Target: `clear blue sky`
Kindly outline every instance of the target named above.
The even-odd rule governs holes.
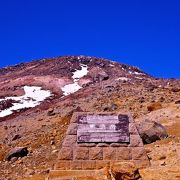
[[[52,57],[66,55],[87,55],[107,58],[139,67],[148,73],[158,77],[175,77],[180,78],[180,0],[0,0],[0,67],[47,57]]]

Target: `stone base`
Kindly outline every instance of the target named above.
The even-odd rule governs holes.
[[[143,144],[142,140],[139,135],[133,120],[129,114],[113,113],[98,113],[94,114],[95,117],[100,115],[105,116],[113,116],[125,115],[128,116],[129,125],[128,126],[129,139],[130,139],[129,143],[122,143],[118,142],[114,143],[77,143],[77,134],[78,118],[83,116],[87,116],[89,115],[93,116],[93,113],[74,113],[65,138],[59,153],[58,160],[57,164],[55,165],[55,169],[62,170],[90,170],[99,169],[112,166],[112,164],[124,161],[130,161],[134,162],[137,167],[141,168],[149,165],[149,161],[146,154]],[[108,118],[106,117],[106,122]]]
[[[67,171],[59,170],[54,170],[52,171],[51,171],[49,175],[48,180],[78,180],[108,180],[108,175],[106,171],[107,170],[83,170],[85,171],[77,170],[65,170]]]

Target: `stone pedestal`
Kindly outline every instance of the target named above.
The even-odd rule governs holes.
[[[136,166],[140,168],[149,165],[149,161],[145,152],[142,141],[139,135],[133,120],[129,114],[123,113],[86,113],[74,113],[61,148],[59,154],[57,163],[54,169],[63,170],[89,170],[100,169],[105,167],[109,167],[113,165],[123,161],[125,162],[129,161],[134,162]]]

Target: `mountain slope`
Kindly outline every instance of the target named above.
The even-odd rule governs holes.
[[[170,111],[166,108],[174,108],[173,114],[176,114],[176,119],[172,122],[169,114],[163,116],[162,123],[167,126],[169,133],[174,137],[167,140],[168,143],[171,142],[179,143],[179,134],[177,130],[172,131],[172,127],[179,127],[180,114],[179,109],[179,104],[175,104],[180,98],[180,80],[176,79],[159,79],[151,76],[135,67],[95,57],[75,56],[67,56],[40,60],[0,69],[0,146],[1,150],[0,157],[0,172],[5,180],[8,177],[22,176],[27,177],[31,175],[39,175],[43,177],[48,173],[48,169],[52,168],[55,163],[59,149],[73,111],[125,111],[130,112],[137,121],[152,117],[152,120],[157,120],[153,113],[163,109],[163,112]],[[15,162],[5,162],[3,160],[9,149],[17,146],[27,146],[31,153],[27,156]],[[9,110],[9,115],[4,113]],[[166,122],[171,120],[171,124]]]

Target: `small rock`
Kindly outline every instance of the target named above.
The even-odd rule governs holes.
[[[47,114],[49,116],[54,116],[55,114],[54,109],[53,108],[49,108]]]
[[[165,160],[163,163],[162,161],[160,165],[162,166],[165,166],[166,164]]]
[[[48,168],[47,170],[43,170],[39,173],[45,175],[49,173],[50,171]]]
[[[51,140],[50,144],[53,145],[55,144],[55,141],[53,140]]]
[[[35,171],[31,169],[28,169],[26,173],[28,175],[34,175],[35,173]]]
[[[167,156],[163,155],[158,158],[159,160],[163,160],[167,158],[165,157]]]
[[[12,138],[12,141],[14,141],[21,138],[21,135],[17,134]]]
[[[180,104],[180,100],[176,100],[178,101],[175,101],[175,104]]]
[[[52,145],[52,147],[51,145],[52,149],[54,149],[55,151],[56,147],[57,146]]]
[[[113,111],[117,110],[118,106],[114,103],[110,104],[108,104],[105,108],[104,106],[104,111]]]
[[[156,110],[163,108],[162,107],[161,103],[157,102],[155,102],[147,106],[148,111],[150,112]]]
[[[14,157],[18,158],[21,157],[27,156],[28,152],[27,147],[16,147],[12,149],[11,149],[7,155],[6,158],[7,161],[9,161]]]
[[[53,154],[58,152],[57,148],[56,150],[53,150],[52,153]]]
[[[173,92],[179,92],[180,90],[180,88],[177,88],[175,87],[170,90]]]
[[[8,128],[8,126],[4,126],[4,129],[7,130]]]

